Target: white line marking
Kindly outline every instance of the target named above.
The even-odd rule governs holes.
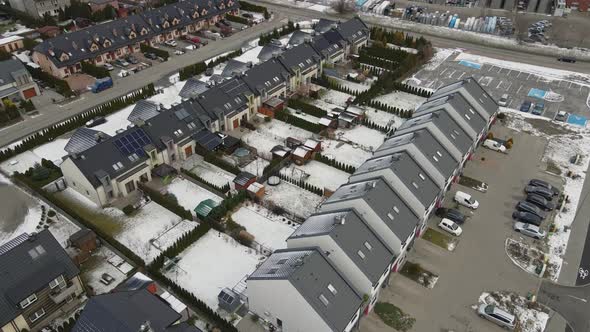
[[[573,83],[574,82],[570,82],[569,86],[567,87],[570,88],[571,88],[571,87]]]
[[[536,81],[536,82],[540,82],[539,81],[541,77],[539,75]]]
[[[499,89],[503,81],[501,80],[498,84],[496,88],[497,89]]]
[[[462,74],[456,79],[461,79],[465,74],[465,72],[460,73]]]
[[[570,297],[586,303],[587,303],[587,299],[580,298],[572,295],[567,295]]]
[[[514,82],[510,82],[510,83],[506,89],[506,91],[508,91],[513,83]]]
[[[520,86],[517,91],[517,93],[520,92],[521,88],[522,90],[523,85],[520,85]]]
[[[503,68],[500,67],[497,73],[500,73],[501,72]]]
[[[490,71],[496,66],[493,65],[487,70]]]
[[[443,75],[448,69],[449,68],[445,68],[440,74],[441,75]]]
[[[511,76],[510,75],[512,71],[513,70],[509,70],[509,73],[508,71],[507,76]]]
[[[519,71],[517,77],[517,78],[523,73]]]
[[[529,80],[529,79],[532,74],[530,74],[527,76],[527,80]]]

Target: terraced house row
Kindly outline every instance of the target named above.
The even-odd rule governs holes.
[[[349,179],[348,183],[341,186],[287,240],[287,249],[277,250],[248,277],[246,293],[250,310],[282,331],[350,331],[359,324],[361,316],[371,311],[379,296],[380,289],[386,287],[391,273],[400,270],[415,239],[425,231],[428,219],[436,207],[440,207],[451,184],[457,181],[465,164],[472,156],[475,149],[485,138],[496,117],[498,105],[486,91],[471,77],[439,89],[415,111],[413,117],[400,126]]]
[[[182,0],[175,3],[112,21],[96,25],[70,33],[57,36],[43,42],[35,47],[32,58],[44,71],[57,77],[62,78],[81,71],[81,62],[86,61],[96,65],[100,65],[127,56],[132,53],[139,52],[141,44],[154,45],[185,36],[190,33],[194,33],[215,23],[222,19],[226,13],[238,14],[238,2],[233,0]]]
[[[68,154],[60,166],[67,185],[102,207],[137,190],[138,183],[151,181],[152,171],[164,165],[174,165],[192,155],[197,147],[212,150],[222,147],[227,143],[217,132],[234,130],[259,112],[264,113],[272,112],[290,96],[301,91],[321,74],[326,61],[344,61],[350,53],[369,43],[369,29],[359,18],[340,23],[333,22],[329,40],[322,34],[290,48],[255,66],[232,65],[233,70],[229,70],[213,85],[194,79],[189,79],[179,94],[186,99],[179,104],[166,109],[147,101],[138,102],[127,119],[134,124],[113,136],[87,128],[81,128],[74,133],[65,148]]]

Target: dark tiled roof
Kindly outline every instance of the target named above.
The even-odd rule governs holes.
[[[295,47],[294,47],[281,55],[279,59],[284,66],[293,73],[297,70],[303,71],[311,67],[318,65],[320,61],[321,57],[317,52],[311,45],[311,43],[304,43],[300,45]]]
[[[15,59],[3,61],[0,62],[0,86],[13,83],[15,80],[13,73],[22,71],[26,71],[25,67],[20,61]]]
[[[153,117],[158,115],[161,108],[161,106],[153,102],[146,100],[139,100],[135,105],[132,111],[127,118],[129,122],[135,123],[141,121],[146,121]]]
[[[80,153],[98,144],[103,140],[110,138],[108,134],[100,131],[84,127],[80,127],[73,133],[68,142],[64,148],[65,151],[71,154]]]
[[[305,42],[307,39],[311,39],[312,38],[311,34],[304,32],[300,30],[296,30],[291,36],[288,42],[288,45],[296,46],[301,44]]]
[[[248,85],[248,87],[258,95],[262,94],[266,90],[267,92],[282,84],[286,83],[289,77],[289,73],[281,63],[281,62],[276,59],[272,58],[269,60],[257,65],[245,72],[244,76],[242,76],[242,80]]]
[[[273,56],[278,55],[284,52],[284,50],[282,47],[272,44],[267,44],[262,48],[257,57],[260,61],[266,61],[272,58]]]
[[[170,109],[161,112],[156,116],[148,120],[142,127],[151,138],[157,148],[161,150],[166,148],[165,143],[166,139],[170,138],[176,143],[180,142],[200,131],[206,128],[197,115],[201,112],[200,105],[192,101],[186,101],[174,106]]]
[[[181,90],[179,94],[180,98],[194,98],[209,89],[206,83],[199,80],[195,78],[189,78]]]
[[[4,244],[0,248],[0,327],[4,325],[19,315],[22,311],[19,304],[23,299],[48,286],[49,282],[62,275],[67,281],[80,273],[78,269],[62,247],[47,229],[36,234],[30,235],[24,234]]]
[[[369,29],[365,23],[358,17],[355,17],[351,19],[342,23],[338,26],[337,30],[343,38],[350,42],[354,42],[365,37],[368,37],[369,33]]]
[[[248,99],[245,95],[253,93],[251,91],[244,81],[238,78],[234,78],[217,85],[199,95],[197,99],[198,103],[207,111],[214,114],[220,119],[228,115],[246,108]]]
[[[323,33],[331,29],[336,27],[338,24],[338,22],[322,18],[323,19],[320,19],[316,25],[315,24],[314,30],[319,33]]]
[[[249,69],[249,64],[233,59],[231,59],[227,61],[225,66],[221,74],[221,76],[226,77],[232,77],[236,74],[241,74]]]

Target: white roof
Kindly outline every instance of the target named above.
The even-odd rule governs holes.
[[[310,150],[311,149],[309,149],[305,147],[299,146],[301,147],[297,147],[293,153],[295,156],[299,157],[304,158]]]
[[[164,294],[159,295],[162,299],[168,303],[169,303],[173,310],[177,312],[177,313],[181,313],[185,310],[186,310],[187,306],[175,297],[169,293],[167,292],[162,293]]]
[[[327,117],[323,117],[319,120],[319,124],[326,126],[328,126],[332,123],[333,119]]]
[[[319,143],[318,141],[312,139],[308,139],[304,144],[304,146],[311,149],[315,149]]]
[[[253,182],[255,183],[250,184],[247,188],[248,191],[256,193],[261,189],[264,188],[264,185],[257,182]]]
[[[0,45],[3,45],[12,42],[24,39],[23,37],[16,35],[7,37],[3,38],[0,38]]]

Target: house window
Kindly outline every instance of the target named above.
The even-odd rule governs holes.
[[[132,162],[134,162],[138,160],[139,158],[137,154],[136,153],[132,153],[132,154],[128,156],[129,160]]]
[[[416,188],[417,190],[418,188],[418,184],[416,182],[412,182],[412,186]]]
[[[387,214],[387,215],[389,219],[393,221],[394,220],[394,216],[390,213]]]
[[[434,154],[432,157],[437,163],[439,160]]]
[[[322,294],[320,294],[319,297],[318,297],[321,302],[327,307],[329,304],[329,302],[327,298]]]
[[[126,183],[125,186],[127,193],[129,193],[135,191],[135,185],[134,181],[130,181]]]
[[[23,308],[23,309],[27,307],[31,304],[38,300],[36,294],[33,294],[31,295],[22,301],[20,303],[21,308]]]
[[[63,275],[60,275],[60,276],[53,280],[49,283],[49,287],[52,289],[58,287],[61,289],[65,288],[66,287],[66,283],[64,278]]]
[[[425,180],[425,176],[421,173],[419,173],[419,175],[420,179],[424,181]]]
[[[372,250],[372,246],[366,241],[365,240],[364,245],[370,252]]]
[[[398,215],[400,211],[399,210],[396,205],[395,207],[394,205],[393,209]]]
[[[35,312],[30,316],[29,317],[30,321],[33,322],[37,321],[37,320],[45,315],[45,312],[43,308],[41,308],[41,309]]]
[[[365,254],[360,250],[357,251],[358,256],[362,259],[365,259],[366,255],[365,257]]]
[[[332,284],[328,284],[328,286],[327,287],[330,292],[334,295],[338,294],[337,293],[337,290],[335,288]]]

